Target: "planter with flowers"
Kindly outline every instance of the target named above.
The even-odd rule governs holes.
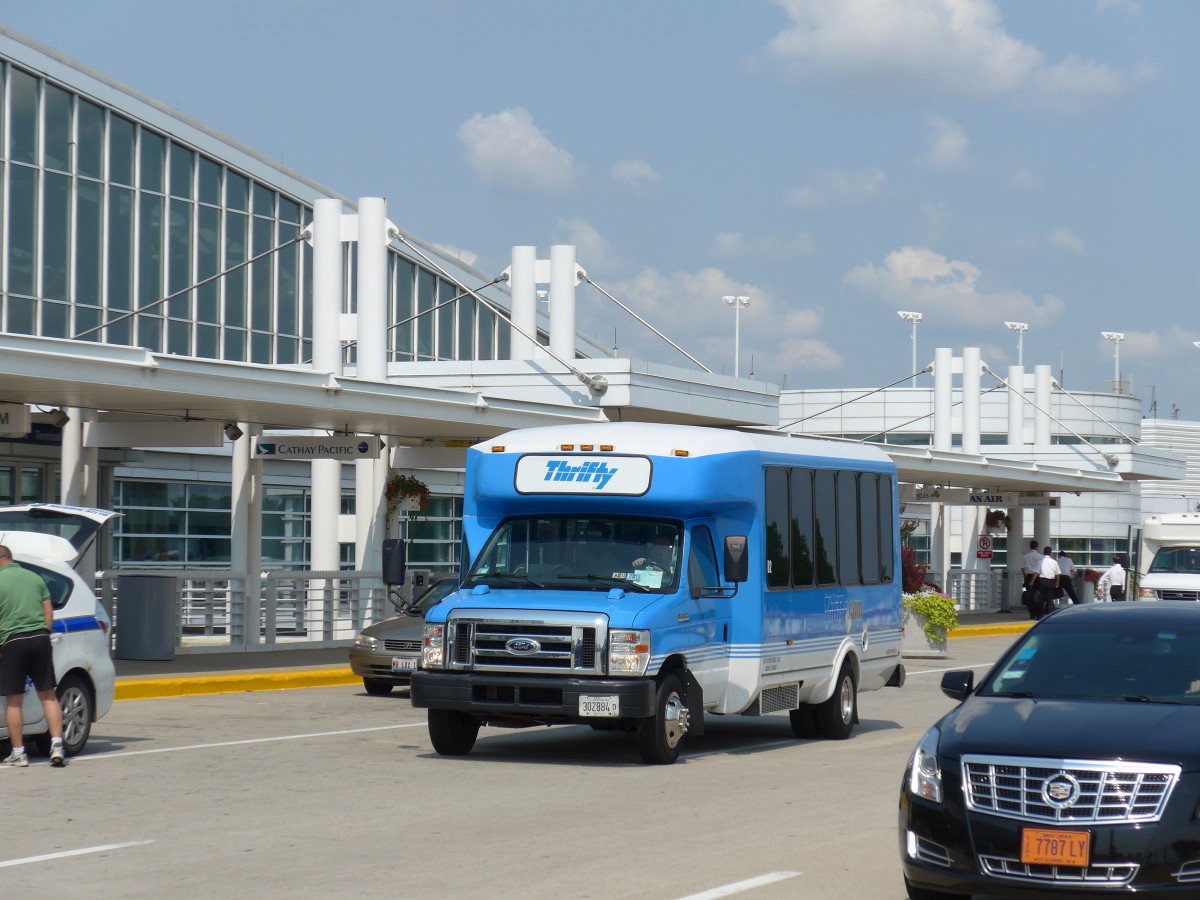
[[[389,517],[395,511],[415,512],[424,510],[430,498],[430,491],[427,485],[415,476],[397,473],[391,476],[387,481],[385,495]]]
[[[990,509],[985,516],[985,526],[989,532],[1000,531],[1010,531],[1012,527],[1012,519],[1004,510],[996,509]]]
[[[923,589],[915,593],[905,593],[902,597],[902,631],[901,654],[906,657],[943,658],[947,657],[946,646],[948,634],[959,627],[958,615],[953,599],[937,591]]]

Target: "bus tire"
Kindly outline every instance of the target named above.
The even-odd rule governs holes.
[[[821,735],[826,739],[844,740],[850,737],[857,717],[857,691],[852,668],[848,660],[842,664],[832,696],[818,706],[816,718]]]
[[[636,741],[643,763],[654,765],[671,765],[677,760],[683,738],[687,731],[689,716],[681,680],[674,674],[666,674],[660,679],[656,695],[654,715],[639,721],[636,732]]]
[[[801,739],[811,739],[820,737],[820,731],[817,720],[817,708],[811,705],[806,704],[790,711],[789,716],[793,736]]]
[[[430,709],[428,713],[428,729],[431,741],[436,752],[441,755],[453,756],[466,755],[474,746],[480,726],[479,721],[468,714],[454,710]]]

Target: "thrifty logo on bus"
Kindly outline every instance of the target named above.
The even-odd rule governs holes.
[[[602,490],[614,476],[618,474],[620,468],[610,467],[606,462],[588,461],[578,465],[572,465],[564,460],[549,460],[546,464],[545,481],[582,483],[594,483],[597,490]]]

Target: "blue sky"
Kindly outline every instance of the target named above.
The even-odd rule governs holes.
[[[734,317],[722,295],[752,297],[741,317],[741,373],[796,387],[877,387],[911,375],[911,331],[896,310],[920,311],[919,367],[940,347],[976,346],[998,372],[1017,361],[1017,340],[1004,321],[1025,321],[1024,364],[1050,364],[1070,390],[1109,390],[1115,357],[1100,331],[1124,332],[1120,369],[1148,410],[1153,384],[1159,415],[1200,420],[1200,317],[1197,236],[1200,184],[1197,179],[1200,4],[1179,0],[778,0],[562,2],[558,0],[375,0],[208,0],[200,4],[3,0],[0,21],[183,112],[349,197],[386,196],[391,220],[495,276],[508,264],[512,245],[573,243],[588,274],[715,371],[733,372]],[[691,367],[687,361],[586,285],[580,287],[579,329],[627,355]]]

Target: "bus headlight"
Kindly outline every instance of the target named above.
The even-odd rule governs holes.
[[[611,630],[609,634],[609,648],[608,671],[610,675],[644,675],[648,667],[650,659],[650,632],[645,630]]]
[[[422,655],[422,668],[429,669],[443,668],[445,625],[425,623],[423,630]]]
[[[940,733],[935,726],[929,729],[920,740],[912,758],[909,790],[915,796],[938,803],[942,803],[942,777],[937,758],[937,747]]]

